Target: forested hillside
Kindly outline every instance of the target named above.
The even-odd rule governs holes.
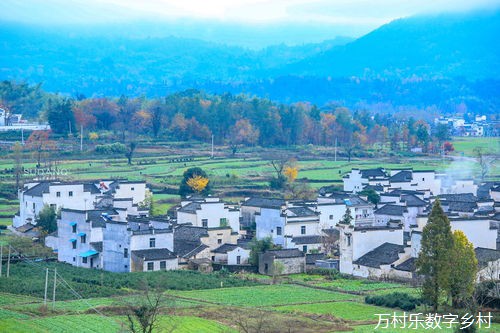
[[[335,38],[321,43],[296,46],[277,45],[258,50],[220,44],[212,42],[168,36],[140,37],[135,36],[97,35],[88,32],[44,30],[36,26],[5,24],[0,28],[2,39],[0,43],[0,78],[28,82],[32,84],[42,83],[46,91],[59,92],[74,96],[83,95],[87,97],[122,96],[136,97],[140,96],[159,97],[187,89],[202,89],[210,93],[246,93],[284,103],[309,102],[322,106],[332,102],[338,105],[375,111],[393,112],[402,110],[429,109],[450,112],[464,109],[479,113],[496,113],[500,104],[497,92],[500,87],[500,57],[496,34],[500,29],[498,11],[492,14],[460,14],[406,18],[394,21],[354,41],[344,38]]]

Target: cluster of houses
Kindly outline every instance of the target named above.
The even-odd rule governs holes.
[[[8,111],[6,107],[0,105],[0,131],[19,130],[50,130],[49,124],[45,123],[46,124],[38,123],[31,123],[23,119],[21,114],[14,114]]]
[[[46,182],[29,183],[19,192],[20,210],[14,219],[13,227],[19,233],[29,233],[36,224],[37,215],[46,204],[58,210],[57,231],[46,237],[46,244],[57,252],[58,260],[80,267],[96,268],[117,272],[152,271],[175,269],[190,269],[209,270],[217,265],[237,269],[257,270],[263,274],[285,274],[303,272],[311,266],[337,269],[346,274],[367,278],[410,279],[415,278],[415,260],[420,250],[420,239],[434,201],[439,198],[451,222],[452,230],[462,230],[473,244],[481,267],[480,278],[500,279],[500,259],[498,225],[500,221],[500,182],[476,183],[472,181],[443,181],[443,176],[431,171],[422,171],[409,169],[389,170],[380,168],[364,170],[353,169],[343,177],[343,190],[323,187],[315,200],[287,200],[276,198],[249,197],[238,204],[231,205],[211,196],[205,197],[195,195],[182,199],[172,215],[149,217],[146,202],[148,189],[145,183],[119,180],[108,180],[88,183]],[[249,265],[250,245],[253,238],[259,240],[270,239],[277,247],[259,254],[258,268]],[[378,202],[369,202],[367,192],[378,194]]]
[[[487,119],[487,115],[477,115],[469,121],[467,121],[462,117],[441,117],[434,120],[435,124],[447,125],[450,129],[452,135],[457,136],[483,137],[486,136],[499,136],[500,134],[498,130],[499,120]]]

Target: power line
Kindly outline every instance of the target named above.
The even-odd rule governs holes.
[[[57,272],[56,268],[54,268],[54,274],[53,297],[53,309],[55,305],[55,301],[57,282],[57,278],[59,278],[59,284],[65,287],[79,300],[84,302],[88,307],[99,315],[112,320],[116,322],[121,325],[125,325],[125,323],[118,319],[113,317],[108,316],[96,308],[91,304],[80,294]],[[11,248],[19,257],[20,257],[22,261],[35,267],[46,271],[47,277],[49,269],[31,260],[25,256],[19,251],[13,247],[9,245],[9,252]],[[43,303],[46,304],[46,302]]]

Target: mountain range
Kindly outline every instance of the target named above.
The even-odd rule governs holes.
[[[306,101],[322,105],[336,100],[349,106],[361,103],[368,105],[384,103],[393,105],[438,106],[468,102],[488,111],[498,110],[499,102],[495,92],[499,89],[500,70],[498,34],[500,30],[500,11],[410,17],[396,20],[358,38],[334,37],[319,43],[290,46],[282,44],[255,49],[203,40],[174,37],[165,32],[165,36],[140,37],[114,34],[80,33],[74,29],[47,30],[36,26],[5,23],[0,28],[0,79],[43,83],[44,89],[72,95],[101,96],[139,95],[158,96],[185,89],[202,89],[212,92],[225,92],[254,94],[284,102]]]

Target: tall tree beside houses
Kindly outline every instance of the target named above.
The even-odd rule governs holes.
[[[451,258],[453,246],[453,236],[449,219],[444,212],[441,206],[439,199],[437,199],[434,204],[427,223],[423,230],[421,242],[421,250],[416,263],[417,272],[425,278],[422,287],[422,292],[423,298],[429,302],[433,308],[433,312],[437,312],[438,307],[441,299],[449,294],[450,289],[452,264]]]
[[[339,222],[339,223],[347,225],[350,225],[353,219],[352,214],[351,216],[351,211],[349,207],[347,207],[345,213],[342,218]]]
[[[205,195],[209,193],[210,189],[210,184],[209,179],[205,171],[198,167],[193,167],[195,168],[190,168],[185,171],[179,189],[179,194],[184,197],[190,194],[199,193]],[[201,188],[198,186],[194,187],[190,186],[188,182],[191,182],[191,186],[195,184],[202,185],[190,179],[197,179],[196,176],[199,176],[201,180],[205,179],[209,181]]]
[[[42,233],[47,234],[49,234],[57,230],[57,215],[55,210],[52,206],[45,205],[40,212],[37,219],[37,226],[42,229]]]
[[[473,244],[469,241],[464,233],[457,229],[453,234],[453,240],[452,255],[449,261],[453,263],[453,269],[451,270],[450,281],[450,294],[452,302],[452,306],[455,308],[463,308],[467,304],[471,304],[471,299],[472,299],[475,287],[475,283],[478,267],[478,262],[476,258]]]

